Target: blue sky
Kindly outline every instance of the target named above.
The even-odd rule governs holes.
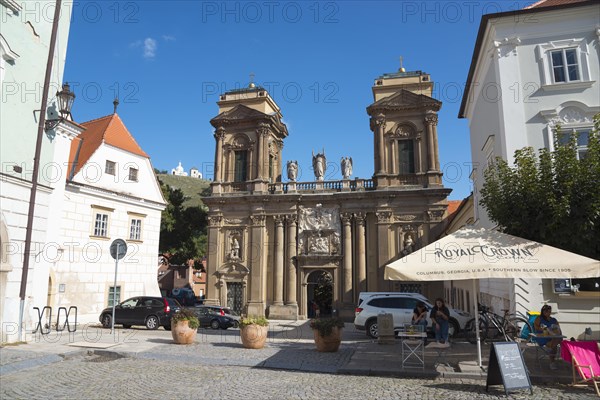
[[[118,94],[121,103],[117,112],[157,169],[170,171],[181,161],[185,169],[195,166],[208,178],[212,177],[215,144],[209,120],[217,114],[218,95],[224,91],[247,86],[252,72],[256,84],[266,87],[280,107],[289,131],[283,150],[283,161],[299,160],[299,181],[315,180],[311,169],[311,152],[325,149],[328,163],[326,179],[340,179],[339,162],[342,156],[351,156],[354,162],[353,177],[368,178],[373,174],[373,138],[365,108],[373,102],[371,89],[374,79],[382,74],[397,71],[401,55],[407,71],[420,70],[429,73],[436,84],[433,96],[443,102],[438,125],[440,156],[445,186],[453,189],[450,199],[462,199],[470,193],[470,147],[467,121],[457,117],[479,24],[482,14],[522,8],[533,1],[391,1],[379,2],[341,1],[254,1],[237,2],[147,1],[95,1],[76,3],[73,12],[64,78],[78,95],[72,112],[76,121],[83,122],[112,113],[114,96]]]

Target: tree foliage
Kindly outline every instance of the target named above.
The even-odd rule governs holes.
[[[537,155],[531,146],[515,151],[515,162],[512,167],[503,159],[497,158],[494,164],[484,172],[485,181],[481,193],[481,204],[487,212],[491,220],[495,222],[503,232],[539,242],[596,259],[600,259],[600,113],[594,117],[594,128],[590,134],[586,156],[578,160],[577,135],[572,135],[566,145],[559,142],[561,135],[565,135],[558,126],[555,132],[554,152],[542,148]]]
[[[184,207],[185,196],[182,191],[160,182],[163,195],[168,203],[162,214],[159,247],[160,253],[169,253],[170,257],[169,261],[173,264],[182,264],[191,259],[200,259],[205,256],[207,245],[207,226],[206,211],[201,207]]]

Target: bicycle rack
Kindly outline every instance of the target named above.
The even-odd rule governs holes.
[[[52,312],[52,308],[49,306],[44,306],[40,311],[40,307],[33,307],[34,310],[37,310],[38,316],[38,322],[36,327],[33,333],[37,333],[39,328],[41,335],[49,334],[51,330]],[[43,323],[44,314],[46,313],[46,310],[49,310],[47,322]]]
[[[66,307],[59,307],[57,315],[56,326],[56,330],[59,332],[63,331],[66,326],[69,333],[75,332],[77,328],[77,306],[70,306],[68,311]],[[71,326],[69,322],[69,317],[73,309],[74,311],[74,321],[73,328],[71,331]],[[64,311],[65,315],[65,320],[61,327],[60,323],[61,311]]]

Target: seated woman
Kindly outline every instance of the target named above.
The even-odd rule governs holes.
[[[412,325],[422,326],[422,332],[426,332],[428,321],[427,322],[428,312],[426,307],[423,302],[418,302],[413,310],[413,314],[411,322]],[[426,345],[427,342],[427,336],[423,340]]]
[[[541,314],[534,321],[534,330],[537,335],[552,334],[558,335],[561,333],[559,325],[557,320],[551,316],[552,308],[548,305],[544,305],[541,310]],[[551,339],[545,339],[542,337],[538,337],[534,340],[548,353],[551,362],[549,366],[550,369],[557,370],[555,359],[557,352],[557,347],[561,340],[557,338]]]
[[[423,302],[418,302],[415,307],[413,311],[413,316],[411,322],[414,325],[422,325],[423,327],[423,331],[426,331],[426,329],[428,322],[427,320],[428,314],[427,308]]]

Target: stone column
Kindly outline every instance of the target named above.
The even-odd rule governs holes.
[[[283,304],[283,275],[284,253],[284,217],[279,215],[275,217],[275,256],[274,281],[274,305],[278,306]]]
[[[438,118],[434,115],[430,113],[425,117],[426,128],[427,134],[427,140],[428,162],[428,171],[435,171],[435,156],[434,149],[435,151],[434,140],[434,136],[433,129],[434,119]]]
[[[416,168],[416,173],[420,173],[423,172],[423,168],[422,163],[423,163],[422,150],[422,136],[420,131],[415,138],[416,144],[415,158]]]
[[[255,131],[258,136],[258,155],[257,159],[258,167],[258,179],[265,179],[268,172],[268,163],[265,170],[265,165],[269,159],[269,150],[267,140],[267,136],[269,133],[269,125],[262,122],[258,124],[258,129]]]
[[[436,114],[435,116],[435,120],[433,126],[433,135],[434,151],[434,155],[436,171],[440,171],[439,152],[438,147],[438,143],[437,126],[438,118]]]
[[[265,215],[251,215],[251,230],[250,257],[248,261],[248,265],[250,270],[249,283],[250,290],[247,311],[248,315],[252,315],[265,316],[265,304],[266,296],[264,279],[266,275],[266,265],[265,244],[266,238]]]
[[[255,152],[253,146],[254,142],[251,142],[251,145],[248,151],[248,162],[249,166],[247,172],[248,170],[248,174],[247,179],[250,180],[254,180],[256,177],[256,169],[254,168],[255,162],[254,158],[255,156]]]
[[[342,300],[344,304],[349,304],[353,303],[352,294],[352,244],[351,221],[352,213],[341,213],[341,220],[343,227],[343,267],[343,288],[342,286],[343,293]]]
[[[366,264],[365,233],[365,216],[360,213],[355,215],[355,218],[357,230],[357,263],[356,261],[357,269],[357,291],[359,292],[366,291]]]
[[[222,170],[223,152],[222,154],[223,148],[223,141],[225,134],[225,128],[221,126],[216,129],[215,135],[216,141],[216,150],[215,159],[214,174],[214,178],[215,182],[222,182]]]
[[[391,173],[395,175],[398,173],[398,167],[397,169],[398,163],[398,153],[397,155],[398,149],[398,140],[394,138],[391,142],[391,160],[392,158],[391,166],[392,170]]]
[[[387,172],[385,163],[384,142],[384,134],[386,123],[386,119],[384,114],[378,114],[375,121],[377,128],[378,151],[379,157],[379,165],[378,174],[384,174]]]
[[[297,305],[297,276],[296,267],[294,264],[294,258],[297,254],[297,215],[293,214],[287,216],[288,237],[288,256],[286,261],[287,263],[287,282],[286,305]]]
[[[220,236],[220,230],[222,222],[222,217],[217,215],[208,216],[208,234],[207,241],[212,251],[207,253],[206,294],[205,304],[210,305],[220,305],[220,300],[219,296],[220,290],[220,280],[217,271],[218,267],[221,263],[221,256],[223,252],[223,248]]]
[[[369,281],[369,291],[387,291],[389,286],[389,281],[384,281],[384,273],[385,265],[390,261],[389,247],[390,239],[389,230],[392,214],[390,211],[381,211],[376,212],[377,220],[377,281],[373,284],[376,289],[372,290],[372,282]]]

